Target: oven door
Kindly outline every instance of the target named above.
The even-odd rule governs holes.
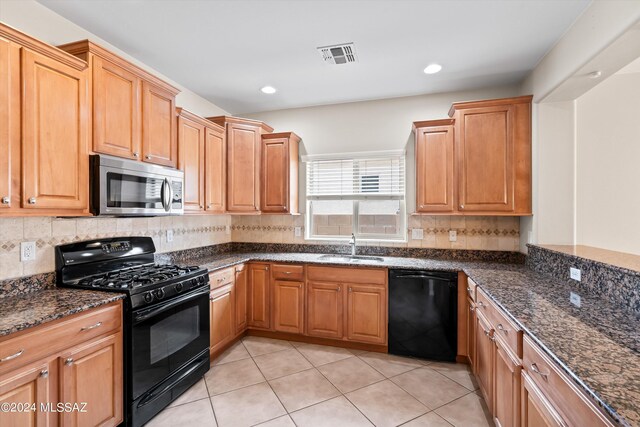
[[[131,345],[132,351],[131,361],[132,391],[134,400],[146,391],[168,377],[200,353],[209,348],[210,331],[209,308],[209,290],[208,286],[173,299],[133,312]]]

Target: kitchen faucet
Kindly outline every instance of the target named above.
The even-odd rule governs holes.
[[[352,233],[349,243],[351,246],[351,256],[355,256],[356,254],[356,239],[355,234]]]

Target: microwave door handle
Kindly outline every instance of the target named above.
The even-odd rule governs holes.
[[[162,190],[161,195],[162,201],[162,205],[165,211],[167,212],[171,209],[170,208],[171,187],[167,178],[165,178],[162,185]]]

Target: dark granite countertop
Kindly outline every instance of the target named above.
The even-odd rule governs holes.
[[[118,293],[56,288],[48,288],[17,296],[9,297],[0,299],[0,337],[83,311],[125,298],[124,294]]]
[[[186,263],[214,270],[250,261],[282,262],[454,271],[463,271],[477,283],[535,342],[601,407],[622,425],[640,425],[640,318],[602,299],[587,295],[566,283],[535,272],[522,265],[514,264],[387,257],[382,262],[364,261],[356,263],[323,259],[320,254],[300,253],[231,253],[191,259]],[[575,307],[569,301],[569,292],[577,292],[581,297],[581,308]]]

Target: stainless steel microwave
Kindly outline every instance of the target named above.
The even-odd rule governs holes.
[[[181,215],[184,211],[183,199],[184,173],[178,170],[156,165],[104,155],[91,155],[90,159],[91,181],[91,208],[94,215],[107,216],[142,216]]]

